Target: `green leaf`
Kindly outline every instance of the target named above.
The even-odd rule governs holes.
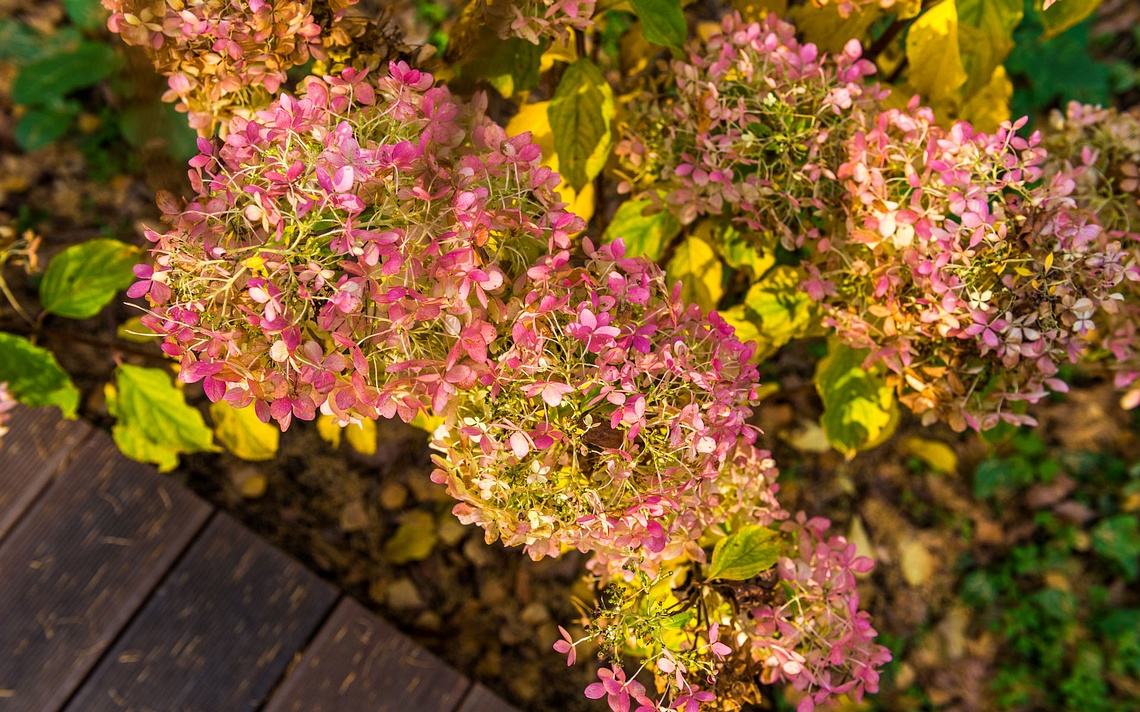
[[[909,64],[908,77],[910,83],[928,102],[935,103],[955,96],[967,79],[960,54],[957,10],[955,0],[944,0],[916,18],[908,31],[905,44],[905,53]]]
[[[1017,81],[1012,107],[1014,116],[1033,115],[1058,103],[1063,105],[1071,101],[1104,105],[1110,103],[1109,68],[1095,61],[1090,50],[1091,21],[1087,21],[1056,37],[1045,39],[1041,38],[1037,27],[1020,27],[1016,33],[1017,47],[1006,62],[1006,68]]]
[[[611,125],[614,114],[614,99],[612,90],[599,70],[589,58],[578,60],[568,67],[548,108],[549,119],[554,136],[554,147],[563,176],[575,191],[579,191],[600,172],[606,161],[612,144]]]
[[[18,401],[28,406],[59,406],[66,418],[74,418],[79,404],[80,394],[50,352],[34,345],[25,338],[11,334],[0,332],[0,383],[7,383],[12,396]]]
[[[629,0],[641,23],[645,39],[653,43],[681,50],[687,36],[687,27],[680,0]]]
[[[113,239],[94,239],[69,248],[55,257],[48,266],[40,286],[40,300],[48,312],[61,316],[79,319],[92,317],[111,301],[115,294],[129,286],[135,280],[132,268],[140,260],[141,251],[135,247]]]
[[[995,70],[1009,55],[1014,46],[1013,33],[1024,14],[1023,0],[957,0],[959,27],[959,46],[962,63],[968,78],[963,90],[964,97],[972,97],[991,82]]]
[[[1093,548],[1099,555],[1114,561],[1120,565],[1129,581],[1136,579],[1140,572],[1140,522],[1134,514],[1121,514],[1101,521],[1092,531]]]
[[[49,145],[64,135],[79,112],[77,107],[62,103],[44,108],[32,108],[20,117],[14,131],[14,138],[21,149],[27,152],[34,151]]]
[[[423,560],[430,556],[438,541],[436,524],[430,513],[416,510],[405,515],[395,533],[384,545],[384,557],[394,564],[400,565]]]
[[[709,225],[709,241],[716,246],[727,264],[734,269],[746,271],[751,281],[759,279],[775,265],[776,259],[773,251],[764,249],[753,240],[748,238],[729,222],[721,220],[707,220],[698,225],[696,230],[697,234],[704,236],[705,223]]]
[[[752,578],[774,566],[785,549],[785,544],[779,532],[759,525],[747,525],[736,532],[718,541],[714,548],[709,567],[707,580],[743,581]]]
[[[210,405],[210,412],[218,441],[235,456],[248,461],[262,461],[274,459],[279,446],[280,430],[274,425],[261,422],[252,407],[236,409],[223,399]]]
[[[817,305],[799,286],[803,279],[802,273],[796,268],[786,265],[779,265],[768,271],[764,278],[751,286],[743,304],[734,306],[723,314],[728,321],[738,326],[741,340],[747,333],[757,344],[757,358],[763,360],[793,339],[807,336],[815,332],[818,326],[819,316]],[[749,322],[755,329],[740,328],[740,322]]]
[[[821,424],[831,444],[848,458],[853,457],[856,453],[879,445],[892,435],[897,427],[899,415],[894,391],[881,376],[863,368],[863,362],[869,351],[853,349],[833,340],[827,356],[816,365],[815,384],[823,402],[824,408]]]
[[[126,456],[140,461],[154,463],[163,471],[168,471],[177,466],[179,454],[218,450],[213,443],[212,432],[197,409],[187,404],[183,392],[176,388],[170,375],[162,369],[146,368],[123,364],[118,369],[115,388],[107,389],[107,410],[119,420],[112,431],[115,442]]]
[[[680,281],[682,285],[681,297],[683,302],[696,304],[706,311],[714,310],[723,293],[723,267],[715,251],[709,243],[695,235],[689,235],[678,248],[666,268],[667,279],[670,286]]]
[[[48,104],[63,98],[72,91],[92,85],[112,74],[119,67],[119,58],[110,46],[92,42],[84,42],[72,51],[45,56],[24,66],[12,84],[12,100],[19,104]]]
[[[74,27],[64,27],[49,35],[45,35],[20,22],[9,19],[0,19],[0,61],[11,62],[19,66],[49,54],[73,51],[83,41],[80,33]]]
[[[1079,24],[1088,17],[1099,7],[1103,0],[1061,0],[1055,3],[1047,10],[1043,9],[1044,0],[1034,0],[1034,5],[1044,30],[1043,39],[1054,37]]]
[[[650,199],[626,200],[618,208],[603,237],[604,242],[609,243],[620,238],[625,243],[627,256],[636,257],[643,257],[651,261],[659,259],[665,247],[681,230],[681,223],[665,208],[653,214],[644,214],[655,203]]]
[[[85,30],[99,30],[106,21],[107,13],[103,8],[98,0],[62,0],[65,11],[73,24]]]

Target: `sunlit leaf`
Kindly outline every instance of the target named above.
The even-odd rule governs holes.
[[[555,150],[563,177],[575,191],[580,190],[599,173],[607,160],[612,143],[611,124],[614,114],[614,102],[612,90],[594,63],[586,57],[568,67],[548,107],[549,122],[553,133]]]
[[[644,36],[649,42],[681,50],[688,32],[680,0],[629,0],[641,23]]]
[[[743,304],[737,305],[723,313],[726,319],[735,325],[741,322],[750,322],[755,330],[737,328],[739,333],[756,334],[753,338],[744,340],[754,340],[757,344],[756,358],[761,360],[769,356],[793,339],[807,336],[817,332],[819,320],[818,306],[799,286],[803,279],[802,273],[796,268],[784,264],[773,268],[761,279],[750,287]]]
[[[944,442],[917,437],[910,437],[903,444],[903,451],[920,460],[934,471],[946,474],[952,474],[957,471],[958,463],[958,458],[953,448]]]
[[[59,406],[65,417],[74,418],[79,403],[80,395],[67,374],[59,365],[52,353],[31,343],[25,338],[11,334],[0,332],[0,383],[6,383],[14,399],[28,406]]]
[[[113,439],[126,456],[142,461],[154,463],[163,471],[168,471],[177,466],[179,454],[216,450],[211,429],[206,424],[200,412],[186,403],[184,395],[174,384],[172,377],[164,370],[123,364],[118,368],[115,387],[107,387],[107,410],[119,420],[112,429]]]
[[[252,407],[236,409],[224,400],[213,403],[210,407],[210,413],[214,423],[215,433],[219,442],[234,455],[244,460],[253,461],[272,460],[275,456],[279,446],[280,430],[276,425],[263,423],[256,415]]]
[[[549,102],[538,102],[523,105],[508,123],[506,129],[508,135],[513,136],[530,131],[532,141],[542,149],[543,163],[554,171],[559,171],[559,160],[554,148],[554,136],[550,127],[548,110]],[[594,215],[595,193],[593,183],[589,183],[579,192],[574,190],[564,177],[558,189],[561,199],[567,203],[569,211],[587,221]]]
[[[1011,118],[1010,103],[1013,93],[1013,84],[1009,79],[1004,66],[998,65],[994,71],[990,82],[967,100],[959,112],[959,116],[962,120],[969,121],[977,130],[991,132],[996,131],[1001,123]]]
[[[51,313],[61,316],[80,319],[94,316],[106,306],[118,292],[128,287],[135,279],[131,268],[139,261],[141,252],[138,248],[113,239],[93,239],[70,247],[51,260],[40,286],[40,298],[44,308]]]
[[[778,531],[758,525],[747,525],[716,543],[710,562],[707,579],[714,580],[743,581],[752,578],[775,565],[785,549],[785,544]]]
[[[646,214],[654,203],[648,199],[628,200],[620,205],[613,218],[606,229],[603,240],[608,243],[620,238],[625,243],[627,256],[643,257],[651,261],[659,259],[665,247],[680,231],[682,226],[669,210],[660,208],[655,212]],[[658,207],[663,204],[658,200]]]
[[[361,454],[369,456],[376,453],[378,444],[377,439],[377,428],[374,420],[363,420],[358,424],[350,424],[344,428],[344,436],[350,447]]]
[[[713,310],[723,294],[723,267],[715,251],[709,243],[694,235],[690,235],[679,245],[666,270],[668,283],[672,285],[678,281],[682,284],[681,298],[684,302],[697,304],[705,311]]]
[[[928,101],[934,103],[956,96],[959,90],[967,80],[960,53],[957,8],[955,0],[944,0],[917,18],[910,27],[906,39],[906,54],[909,64],[908,76],[910,84]]]
[[[829,354],[816,365],[815,384],[825,408],[820,422],[831,444],[850,459],[858,452],[877,446],[891,436],[897,427],[899,415],[894,391],[880,375],[864,369],[863,363],[869,352],[851,348],[833,340],[829,346]]]

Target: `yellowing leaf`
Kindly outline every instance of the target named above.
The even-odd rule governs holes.
[[[125,455],[141,461],[154,463],[163,471],[168,471],[177,466],[179,454],[218,450],[213,441],[212,432],[206,425],[200,412],[186,403],[183,392],[175,386],[169,374],[162,369],[146,368],[123,364],[117,371],[116,386],[107,389],[107,406],[110,413],[119,420],[112,428],[113,439]]]
[[[955,0],[944,0],[914,20],[908,32],[906,42],[906,55],[909,62],[908,81],[928,102],[935,103],[955,97],[968,78],[960,56],[957,8]]]
[[[670,285],[678,281],[682,283],[681,297],[684,302],[697,304],[705,311],[713,310],[723,294],[722,278],[723,267],[714,250],[710,244],[694,235],[690,235],[679,247],[667,266],[667,279]]]
[[[68,248],[51,260],[40,285],[41,304],[48,312],[69,318],[82,319],[94,316],[108,304],[120,290],[126,289],[135,279],[132,269],[142,253],[137,247],[112,239],[93,239]]]
[[[260,422],[252,406],[237,410],[225,401],[219,401],[210,405],[210,413],[213,420],[217,439],[226,449],[239,458],[250,461],[261,461],[273,459],[279,447],[280,431],[277,426]]]
[[[54,405],[59,407],[66,418],[74,420],[80,399],[80,393],[72,383],[68,375],[59,365],[52,353],[17,335],[0,332],[0,383],[7,383],[13,398],[22,403],[33,407]]]
[[[934,471],[946,474],[954,474],[957,470],[958,462],[957,453],[948,445],[938,441],[916,437],[910,437],[903,444],[904,452],[922,461]]]
[[[696,234],[715,246],[730,267],[747,272],[750,281],[757,280],[775,265],[775,255],[773,250],[759,246],[728,221],[712,219],[707,219],[700,222],[695,229]]]
[[[432,433],[441,425],[445,422],[445,418],[434,415],[430,415],[426,412],[421,410],[411,422],[410,425],[425,431],[428,433]]]
[[[966,101],[959,113],[960,118],[970,122],[978,131],[995,132],[1001,123],[1010,119],[1010,103],[1013,93],[1013,86],[1007,75],[1004,66],[1000,65],[995,68],[990,82]]]
[[[553,133],[550,127],[548,112],[549,102],[538,102],[530,104],[524,104],[508,123],[506,129],[508,135],[513,136],[529,131],[532,135],[532,141],[540,147],[543,157],[543,164],[555,171],[559,170],[558,156],[555,152]],[[594,213],[595,199],[594,185],[589,182],[581,192],[574,191],[564,176],[558,190],[563,201],[567,202],[569,210],[586,221],[590,220]]]
[[[660,209],[655,213],[647,215],[645,213],[654,203],[649,198],[637,200],[627,200],[619,206],[603,237],[603,241],[608,243],[621,238],[626,246],[626,256],[643,257],[651,261],[659,259],[665,247],[681,230],[681,223],[666,209]]]
[[[893,434],[898,424],[898,406],[893,390],[882,377],[863,369],[863,363],[868,351],[853,349],[833,340],[829,345],[829,354],[816,365],[815,383],[824,405],[824,412],[821,418],[822,427],[832,445],[850,459],[859,451],[878,446]]]
[[[580,190],[600,172],[608,157],[612,143],[611,124],[614,114],[614,99],[612,90],[599,70],[590,59],[584,58],[577,61],[566,70],[548,107],[549,122],[554,138],[554,147],[564,177],[575,190]]]
[[[116,335],[118,338],[135,343],[150,343],[157,337],[162,336],[142,324],[140,316],[132,317],[127,320],[117,328]]]
[[[815,44],[821,49],[830,53],[841,51],[851,38],[866,39],[870,27],[883,16],[883,11],[876,5],[867,6],[860,11],[851,13],[849,17],[843,18],[838,11],[839,3],[833,1],[822,7],[810,2],[798,5],[789,11],[789,16],[806,40]]]
[[[374,455],[377,450],[377,428],[374,420],[363,420],[357,425],[351,424],[345,427],[344,432],[345,438],[350,446],[359,453],[367,456]]]
[[[1053,3],[1048,9],[1044,9],[1044,0],[1035,0],[1035,5],[1044,30],[1042,39],[1048,39],[1056,36],[1068,29],[1075,26],[1091,15],[1100,5],[1103,0],[1063,0]]]
[[[391,563],[401,565],[428,558],[438,541],[438,537],[435,520],[430,513],[417,510],[405,515],[395,533],[384,545],[384,555]]]
[[[319,436],[334,448],[339,447],[341,440],[342,429],[335,417],[323,415],[319,415],[316,422]]]
[[[748,22],[758,22],[771,13],[783,18],[787,13],[788,7],[788,0],[730,0],[730,4],[733,9],[740,13],[743,19]]]
[[[753,284],[746,296],[743,304],[735,306],[724,314],[725,318],[735,325],[740,321],[748,321],[755,325],[755,337],[751,339],[757,342],[757,358],[763,360],[793,339],[810,335],[816,331],[818,326],[818,309],[816,303],[798,286],[802,281],[802,273],[791,266],[781,265],[770,269],[763,279]],[[745,329],[750,335],[753,331]]]

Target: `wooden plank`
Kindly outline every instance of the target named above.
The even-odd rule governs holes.
[[[66,708],[75,712],[121,711],[234,712],[258,709],[295,654],[302,648],[336,601],[336,591],[226,515],[218,513]]]
[[[264,712],[452,712],[470,686],[466,679],[353,600],[345,598],[318,634],[297,666],[282,683]]]
[[[0,590],[0,708],[5,712],[55,712],[65,702],[204,523],[210,508],[191,494],[158,476],[151,468],[123,459],[107,436],[97,432],[77,452],[71,464],[18,523],[0,547],[0,571],[4,577]]]
[[[6,534],[15,522],[47,484],[61,471],[73,450],[90,432],[90,426],[84,421],[63,419],[58,408],[29,408],[21,406],[10,412],[10,429],[0,442],[0,540]]]
[[[462,703],[456,712],[518,712],[517,708],[510,705],[497,697],[482,684],[476,683]]]

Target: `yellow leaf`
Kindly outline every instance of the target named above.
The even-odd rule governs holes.
[[[1006,73],[1004,66],[998,65],[994,70],[993,75],[989,83],[966,101],[960,112],[960,118],[970,122],[978,131],[995,132],[1002,122],[1010,119],[1010,102],[1013,92],[1013,86]]]
[[[860,11],[851,13],[849,17],[844,18],[840,15],[837,2],[831,2],[821,7],[811,3],[804,3],[789,10],[789,16],[806,40],[815,44],[822,50],[832,53],[841,51],[851,38],[866,40],[869,28],[885,14],[877,5],[867,6]]]
[[[319,436],[328,443],[335,449],[340,445],[342,429],[336,418],[328,415],[320,415],[317,419],[317,427]]]
[[[426,412],[421,410],[416,416],[410,424],[414,427],[421,429],[429,433],[433,433],[438,427],[444,423],[445,419],[442,417],[434,415],[430,415]]]
[[[1035,5],[1044,30],[1041,39],[1049,39],[1078,24],[1094,12],[1103,0],[1062,0],[1053,2],[1047,10],[1044,6],[1044,0],[1035,0]]]
[[[957,471],[958,461],[957,455],[949,445],[938,441],[916,437],[910,437],[903,444],[903,451],[920,460],[936,472],[947,474],[952,474]]]
[[[667,279],[670,285],[678,281],[682,283],[682,300],[686,303],[695,303],[706,311],[713,310],[723,294],[722,278],[723,268],[713,247],[707,242],[694,235],[690,235],[679,247],[667,266]]]
[[[219,401],[210,405],[210,413],[214,423],[215,434],[219,442],[234,455],[247,461],[261,461],[273,459],[279,447],[280,431],[276,426],[261,422],[257,417],[253,408],[234,409],[227,401]]]
[[[374,420],[362,420],[359,425],[348,425],[344,430],[345,437],[349,445],[359,453],[368,456],[375,454],[377,450],[377,428]]]
[[[957,9],[955,0],[944,0],[916,19],[909,30],[906,41],[906,55],[909,62],[909,82],[928,102],[935,103],[956,97],[959,89],[965,84],[967,77],[960,54]]]
[[[744,20],[748,22],[758,22],[771,13],[775,14],[779,17],[783,17],[787,14],[788,0],[730,0],[731,7],[739,12]]]
[[[548,102],[537,102],[530,104],[524,104],[508,123],[506,129],[508,135],[513,136],[530,131],[532,135],[532,141],[542,149],[543,163],[554,171],[558,171],[558,158],[554,149],[553,133],[548,118]],[[588,222],[594,214],[595,196],[593,182],[586,184],[580,192],[574,191],[564,178],[558,190],[563,201],[568,202],[568,210]]]

